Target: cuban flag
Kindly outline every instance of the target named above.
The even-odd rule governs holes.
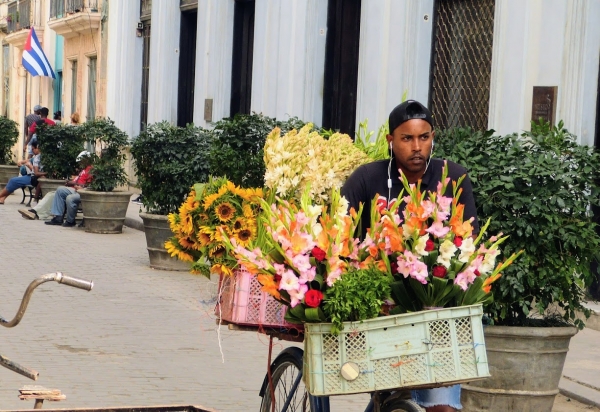
[[[42,49],[33,27],[31,27],[22,55],[22,64],[29,73],[33,76],[43,76],[57,78],[47,58]]]

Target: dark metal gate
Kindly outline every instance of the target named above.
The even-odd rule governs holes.
[[[432,55],[430,107],[434,117],[435,126],[441,128],[469,126],[477,130],[487,130],[488,122],[494,18],[494,0],[437,0],[435,4],[435,26]]]

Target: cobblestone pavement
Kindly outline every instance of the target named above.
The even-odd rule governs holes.
[[[0,366],[0,409],[32,409],[33,401],[18,401],[18,389],[24,385],[37,384],[62,390],[68,399],[45,406],[57,408],[174,405],[202,405],[222,411],[258,410],[260,403],[258,392],[267,366],[268,342],[265,336],[247,332],[234,332],[221,327],[221,355],[210,299],[216,286],[204,278],[183,272],[160,271],[149,268],[144,233],[127,227],[118,235],[87,234],[83,229],[48,226],[42,222],[23,219],[18,212],[21,196],[13,195],[0,208],[0,279],[2,286],[0,298],[0,316],[12,320],[27,284],[39,275],[57,271],[95,281],[94,290],[87,292],[55,283],[46,283],[36,289],[22,323],[11,329],[1,328],[0,354],[40,372],[37,383]],[[335,399],[336,410],[363,410],[365,395]],[[273,357],[284,347],[279,342]]]

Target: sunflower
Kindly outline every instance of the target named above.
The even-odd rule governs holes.
[[[193,220],[191,215],[185,211],[181,212],[180,213],[180,219],[179,232],[184,234],[187,236],[192,234],[194,230]]]
[[[244,203],[242,207],[243,214],[245,218],[251,218],[255,216],[255,214],[251,204],[247,203]]]
[[[237,217],[234,222],[232,226],[233,231],[236,232],[242,229],[247,226],[246,220],[242,217]]]
[[[180,237],[178,240],[179,246],[180,244],[183,248],[190,249],[194,249],[196,245],[196,244],[189,236],[187,237]]]
[[[224,185],[219,188],[218,192],[204,197],[204,201],[203,205],[205,210],[207,210],[213,203],[227,192],[227,187]]]
[[[178,243],[175,243],[171,240],[169,240],[164,243],[165,248],[170,255],[170,256],[175,257],[176,257],[180,260],[184,261],[193,262],[194,260],[192,256],[178,248]]]
[[[247,247],[252,239],[255,237],[256,231],[256,230],[253,231],[251,227],[247,227],[238,231],[234,236],[234,237],[238,244],[242,246],[243,247]]]
[[[203,247],[210,243],[211,239],[210,235],[205,233],[200,232],[197,236],[199,246],[202,247]]]
[[[221,222],[227,222],[233,218],[235,214],[236,211],[232,204],[226,201],[217,206],[215,209],[215,212],[218,218]]]
[[[219,259],[224,257],[226,253],[226,250],[224,246],[220,245],[219,245],[210,250],[209,253],[209,258],[212,259]]]
[[[214,264],[211,268],[211,272],[215,273],[215,274],[227,276],[231,276],[234,274],[233,273],[232,269],[227,266],[223,264]]]

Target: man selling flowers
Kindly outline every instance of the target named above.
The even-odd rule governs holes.
[[[372,200],[379,195],[382,208],[392,207],[404,187],[400,177],[400,169],[410,184],[417,184],[420,179],[421,192],[431,191],[435,192],[442,179],[445,161],[438,159],[432,159],[434,132],[431,112],[418,101],[408,100],[394,108],[389,115],[389,133],[387,137],[392,156],[390,160],[384,160],[362,165],[353,172],[343,186],[341,192],[355,210],[363,206],[361,218],[361,238],[365,237],[370,221]],[[429,412],[453,411],[462,407],[460,403],[460,384],[448,387],[413,391],[413,399]],[[476,209],[470,181],[466,174],[466,169],[460,165],[447,161],[448,178],[457,182],[461,176],[466,175],[458,187],[462,190],[458,202],[464,206],[464,224],[470,226],[464,233],[477,233],[479,229],[476,213]],[[448,186],[446,196],[452,197],[452,186]],[[404,205],[399,204],[398,213],[402,213]]]

